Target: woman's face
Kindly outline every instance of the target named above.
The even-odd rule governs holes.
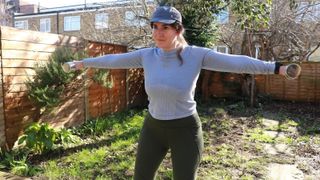
[[[166,51],[173,50],[171,49],[177,48],[177,47],[179,44],[177,40],[178,35],[179,37],[179,32],[173,27],[169,25],[162,23],[158,22],[154,22],[156,23],[153,23],[152,35],[153,39],[155,42],[157,47],[161,48]]]

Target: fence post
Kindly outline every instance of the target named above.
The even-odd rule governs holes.
[[[254,106],[255,94],[255,90],[254,92],[255,86],[255,76],[253,73],[251,77],[252,78],[251,81],[251,89],[250,104],[252,108]],[[255,58],[257,59],[259,55],[259,49],[261,46],[260,44],[256,43],[255,46]]]
[[[1,149],[4,149],[6,144],[7,139],[6,138],[5,118],[4,111],[4,90],[3,77],[3,73],[2,56],[2,30],[0,25],[0,67],[1,65],[0,74],[0,85],[1,83],[0,92],[0,145]]]
[[[89,111],[89,107],[88,92],[88,80],[87,71],[85,71],[83,75],[84,85],[84,97],[85,111],[84,115],[85,113],[85,122],[89,120],[90,116]]]
[[[126,83],[125,81],[126,85],[126,109],[130,108],[129,107],[129,102],[130,104],[129,100],[130,102],[129,97],[129,69],[126,69],[125,74],[126,72],[125,77]]]

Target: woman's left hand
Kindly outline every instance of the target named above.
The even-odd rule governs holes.
[[[287,79],[292,80],[298,78],[301,73],[301,66],[295,63],[290,63],[292,64],[289,64],[285,66],[280,66],[279,73],[281,75],[285,76]]]

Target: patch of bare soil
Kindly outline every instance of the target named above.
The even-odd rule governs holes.
[[[278,121],[280,125],[289,119],[296,123],[296,130],[292,132],[285,132],[286,136],[293,139],[293,143],[288,145],[292,150],[290,158],[286,158],[286,155],[282,154],[274,155],[269,161],[273,162],[273,158],[277,159],[282,159],[284,164],[293,164],[297,165],[297,168],[303,172],[305,178],[314,179],[320,179],[320,103],[302,103],[296,102],[270,101],[261,103],[254,108],[251,108],[241,102],[230,102],[226,101],[222,107],[227,112],[219,113],[218,114],[215,106],[203,111],[203,114],[211,116],[209,120],[206,120],[203,124],[204,133],[207,133],[211,142],[207,142],[207,146],[211,146],[214,148],[207,148],[205,153],[214,155],[213,151],[215,146],[223,144],[230,144],[234,147],[237,147],[237,151],[248,154],[248,156],[267,156],[262,154],[254,148],[255,144],[247,146],[244,144],[243,137],[245,130],[263,126],[259,119],[261,117]],[[304,137],[308,139],[304,141],[297,140]],[[277,143],[273,145],[277,148]],[[256,177],[260,176],[258,173]],[[217,108],[221,108],[219,105]]]
[[[275,101],[264,104],[262,110],[262,114],[271,118],[272,119],[279,121],[279,124],[288,119],[292,120],[297,123],[296,130],[285,135],[295,140],[292,144],[289,144],[293,150],[294,164],[296,164],[298,169],[300,169],[304,174],[304,178],[311,179],[320,179],[320,103],[291,102]],[[300,141],[301,138],[306,138],[306,141]]]

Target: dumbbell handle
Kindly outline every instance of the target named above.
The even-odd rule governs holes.
[[[62,70],[63,68],[64,72],[69,72],[75,70],[76,70],[76,66],[74,62],[67,62],[62,65]]]
[[[292,64],[288,64],[286,67],[285,72],[285,77],[289,80],[293,80],[297,78],[298,78],[298,77],[300,74],[301,70],[301,66],[295,63],[290,63]],[[288,70],[290,66],[295,66],[296,67],[297,75],[293,77],[288,74]]]

